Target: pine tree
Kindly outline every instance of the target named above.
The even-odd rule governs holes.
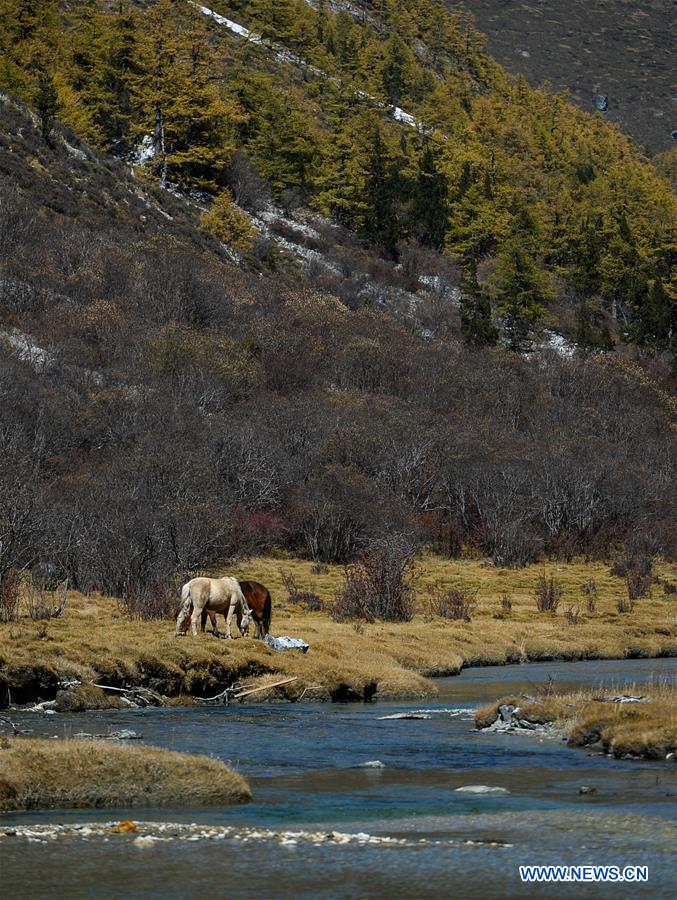
[[[530,349],[533,339],[534,329],[545,313],[545,304],[550,296],[549,288],[545,277],[536,260],[524,242],[520,235],[515,234],[505,242],[498,256],[495,277],[497,304],[497,310],[501,318],[508,346],[512,350],[522,351]]]
[[[155,150],[152,167],[164,186],[171,180],[182,188],[216,189],[230,155],[227,131],[228,108],[221,97],[215,74],[219,68],[217,58],[207,37],[204,17],[192,7],[174,0],[158,0],[146,15],[145,28],[139,43],[140,75],[133,82],[135,100],[144,111],[143,129],[152,130]]]
[[[492,320],[491,302],[488,294],[479,283],[477,275],[477,265],[475,260],[471,260],[466,269],[460,287],[461,299],[460,303],[461,333],[466,344],[476,348],[496,345],[498,337],[498,330]]]
[[[427,140],[418,159],[418,169],[413,190],[413,198],[411,214],[411,229],[421,243],[436,250],[441,250],[444,244],[449,218],[449,187],[446,173],[442,171],[439,162],[439,149],[432,140]]]

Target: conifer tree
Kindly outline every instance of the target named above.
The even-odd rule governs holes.
[[[228,108],[221,97],[215,74],[218,70],[218,62],[207,38],[204,17],[192,7],[175,0],[158,0],[147,15],[143,34],[139,44],[142,74],[134,81],[135,100],[143,107],[146,120],[142,128],[152,129],[156,154],[152,165],[164,186],[170,180],[183,188],[196,187],[213,191],[222,177],[223,169],[230,155],[227,139],[227,122]]]
[[[427,140],[418,159],[418,169],[414,186],[411,219],[411,229],[421,243],[436,250],[441,250],[444,244],[449,217],[449,188],[447,174],[440,168],[439,149],[432,140]]]
[[[460,287],[461,299],[460,303],[461,333],[466,344],[473,347],[493,346],[497,343],[498,331],[492,320],[491,302],[488,294],[479,283],[477,275],[477,262],[473,259],[469,263],[464,272]]]

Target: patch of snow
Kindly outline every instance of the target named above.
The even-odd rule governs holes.
[[[204,6],[193,3],[192,5],[196,6],[202,14],[211,18],[218,24],[224,26],[233,33],[255,43],[260,44],[261,40],[260,36],[253,33],[245,27],[227,18]]]
[[[192,4],[204,15],[211,18],[218,24],[223,26],[233,33],[255,44],[261,45],[263,42],[260,35],[254,33],[245,27],[213,11],[190,0]],[[328,75],[322,70],[315,66],[309,64],[306,60],[279,44],[271,44],[270,48],[281,61],[304,67],[316,75],[329,79]],[[382,103],[377,103],[381,108],[388,109],[394,119],[427,134],[431,133],[433,129],[428,129],[413,116],[397,106],[389,106]],[[362,91],[357,91],[356,96],[361,99],[375,101],[374,97]]]
[[[73,157],[82,161],[86,161],[88,158],[86,153],[78,148],[72,146],[64,137],[63,142],[65,147],[68,153]]]
[[[381,769],[385,768],[385,764],[379,760],[372,760],[357,764],[356,768],[362,768]]]
[[[310,238],[319,239],[320,235],[314,228],[296,219],[291,219],[285,216],[279,209],[273,207],[259,212],[259,219],[271,225],[279,223]]]
[[[396,120],[417,128],[420,127],[420,123],[413,116],[395,105],[392,109],[392,115]]]
[[[150,134],[145,134],[139,145],[133,154],[132,160],[134,164],[143,166],[155,157],[157,152],[155,142],[154,136]]]
[[[547,330],[544,332],[546,340],[542,346],[552,349],[561,356],[566,358],[570,358],[574,356],[577,348],[575,344],[569,341],[560,334],[551,330]]]
[[[52,353],[36,344],[31,336],[23,332],[16,328],[0,331],[0,338],[5,338],[20,360],[29,364],[36,372],[40,372],[53,363],[55,358]]]

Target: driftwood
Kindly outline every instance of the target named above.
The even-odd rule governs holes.
[[[135,700],[139,700],[146,705],[165,706],[165,700],[161,695],[150,689],[145,687],[131,688],[119,688],[103,684],[93,683],[95,687],[105,690],[133,696]]]
[[[276,687],[292,683],[299,679],[297,675],[280,681],[253,688],[242,690],[242,686],[238,683],[233,684],[220,693],[212,697],[205,698],[195,697],[195,700],[206,703],[222,701],[227,704],[232,700],[238,700],[244,697]]]

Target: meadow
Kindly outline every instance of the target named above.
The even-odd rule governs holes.
[[[273,600],[272,634],[304,638],[310,646],[308,653],[278,652],[253,639],[220,640],[207,633],[176,638],[172,619],[146,621],[130,618],[117,598],[71,592],[62,617],[38,622],[23,614],[18,621],[0,625],[0,707],[54,698],[64,682],[80,681],[83,686],[70,691],[64,709],[120,705],[119,697],[91,687],[93,683],[116,687],[145,686],[174,704],[192,704],[196,698],[212,697],[236,682],[246,688],[260,687],[292,676],[297,680],[252,696],[250,701],[294,700],[341,701],[435,696],[434,676],[456,675],[463,667],[532,661],[677,656],[677,599],[659,582],[652,586],[651,596],[637,600],[621,613],[618,601],[628,595],[624,579],[611,574],[607,564],[576,562],[502,570],[483,560],[448,560],[429,555],[419,558],[414,576],[417,609],[411,622],[333,621],[331,607],[342,586],[344,570],[339,566],[318,566],[293,558],[256,557],[240,563],[228,573],[261,581],[270,589]],[[436,614],[432,588],[478,591],[470,621],[447,619]],[[534,593],[542,573],[555,578],[563,594],[556,612],[538,612]],[[667,583],[675,581],[676,566],[660,562],[654,571]],[[316,597],[293,602],[285,585],[291,575],[299,591]]]

